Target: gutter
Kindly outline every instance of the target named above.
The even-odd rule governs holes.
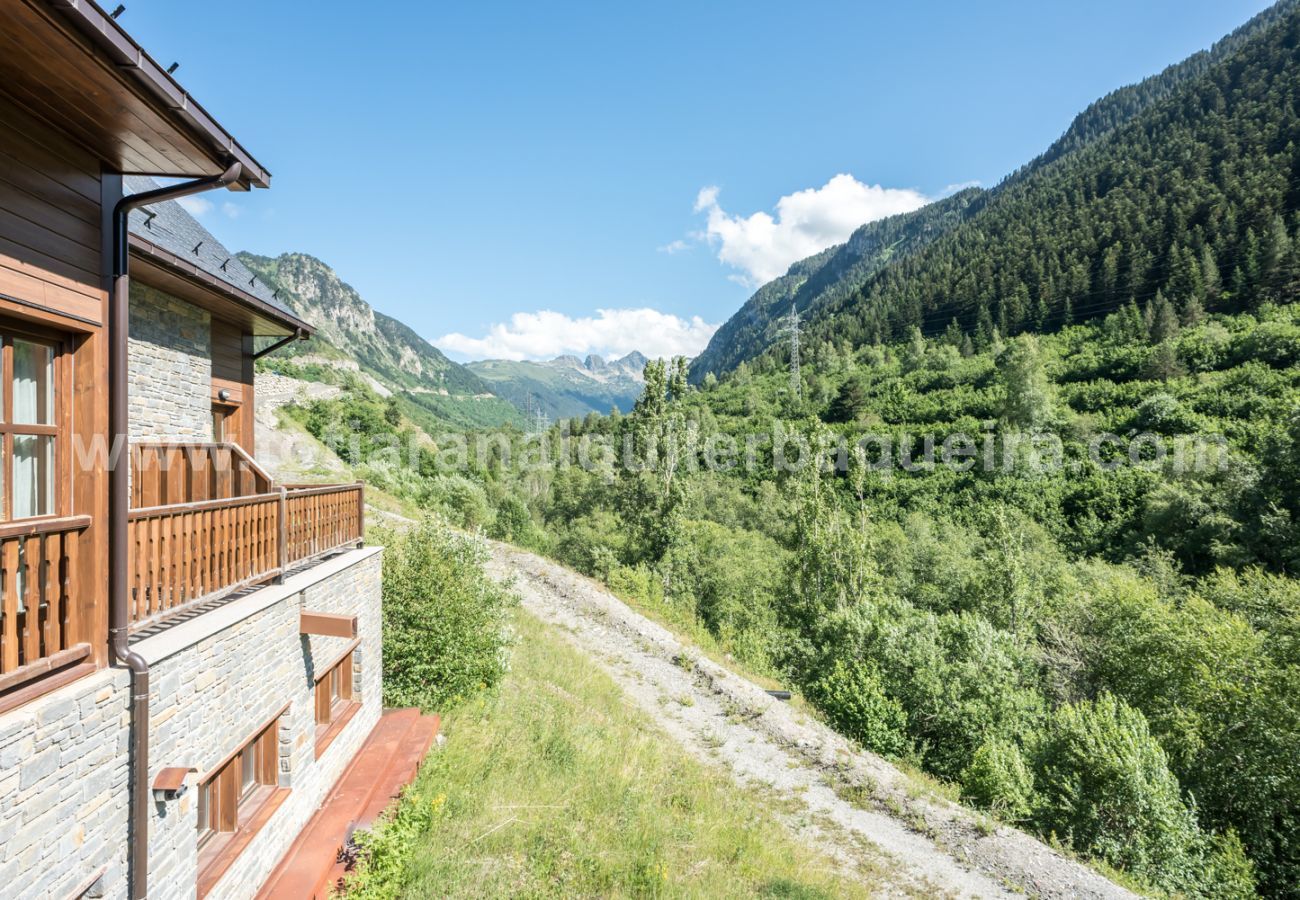
[[[309,333],[302,329],[298,329],[296,333],[288,336],[252,354],[252,358],[255,360],[259,359],[295,341],[303,341],[309,339]]]
[[[131,209],[235,184],[241,179],[242,165],[234,162],[224,173],[121,198],[114,207],[112,219],[112,288],[109,307],[109,428],[112,443],[108,514],[109,562],[109,632],[111,652],[115,660],[131,670],[130,792],[128,817],[129,867],[129,896],[134,900],[148,898],[149,733],[149,663],[129,646],[130,621],[128,568],[129,562],[128,519],[130,502],[129,483],[129,418],[127,365],[129,328],[129,248],[128,219]]]

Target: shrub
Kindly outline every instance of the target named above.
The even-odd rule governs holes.
[[[521,543],[528,537],[532,526],[531,516],[526,505],[514,495],[506,495],[498,504],[490,532],[491,536],[499,540]]]
[[[1025,643],[974,614],[920,615],[902,603],[881,612],[873,624],[876,631],[870,656],[878,662],[888,692],[901,702],[908,715],[910,737],[923,749],[924,764],[932,773],[949,780],[958,780],[980,746],[993,737],[1011,740],[1034,731],[1043,714],[1043,699],[1037,684],[1037,656]]]
[[[1037,749],[1033,763],[1038,791],[1033,818],[1040,830],[1067,841],[1075,849],[1097,857],[1165,891],[1205,897],[1252,896],[1253,884],[1231,857],[1232,846],[1201,834],[1194,811],[1184,804],[1162,748],[1150,734],[1143,714],[1105,693],[1098,700],[1063,706],[1057,711]]]
[[[385,705],[444,709],[482,688],[496,683],[507,670],[507,653],[510,636],[506,617],[515,600],[511,593],[488,577],[483,568],[488,553],[481,539],[456,533],[442,520],[428,516],[407,532],[387,531],[377,535],[377,542],[385,545],[383,576],[383,657]]]
[[[1193,432],[1198,428],[1197,418],[1186,409],[1179,400],[1168,394],[1161,392],[1149,396],[1140,403],[1135,413],[1135,425],[1141,430],[1167,435],[1182,434]]]
[[[462,476],[456,475],[443,475],[434,480],[433,494],[445,509],[452,522],[460,527],[471,529],[485,526],[492,518],[492,510],[485,491],[481,485]]]
[[[886,694],[875,666],[861,661],[836,660],[829,672],[811,683],[806,690],[806,697],[822,711],[835,729],[873,752],[900,756],[907,750],[906,717],[900,704]]]
[[[1015,822],[1027,818],[1030,814],[1033,795],[1033,776],[1018,747],[1010,741],[991,739],[980,746],[962,777],[962,797],[979,807],[993,811],[1005,820]]]

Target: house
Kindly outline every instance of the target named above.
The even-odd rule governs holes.
[[[0,755],[0,893],[7,897],[246,897],[255,895],[370,736],[381,716],[380,550],[363,546],[364,496],[361,485],[280,485],[256,462],[253,421],[255,358],[313,333],[175,201],[189,193],[269,188],[270,174],[107,14],[90,0],[0,0]]]

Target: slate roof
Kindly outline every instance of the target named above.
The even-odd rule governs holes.
[[[275,295],[275,291],[252,272],[213,235],[176,201],[168,200],[132,210],[129,215],[129,231],[181,259],[188,261],[209,274],[254,297],[296,321],[301,318]],[[151,190],[160,186],[151,177],[127,174],[123,179],[123,193],[129,195]]]

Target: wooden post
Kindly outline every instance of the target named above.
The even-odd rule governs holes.
[[[365,512],[365,484],[362,480],[357,482],[358,494],[357,527],[358,537],[356,544],[357,548],[361,548],[364,544]]]
[[[288,553],[288,521],[287,488],[279,486],[277,542],[276,552],[277,564],[279,571],[275,579],[275,584],[282,584],[286,576]]]

